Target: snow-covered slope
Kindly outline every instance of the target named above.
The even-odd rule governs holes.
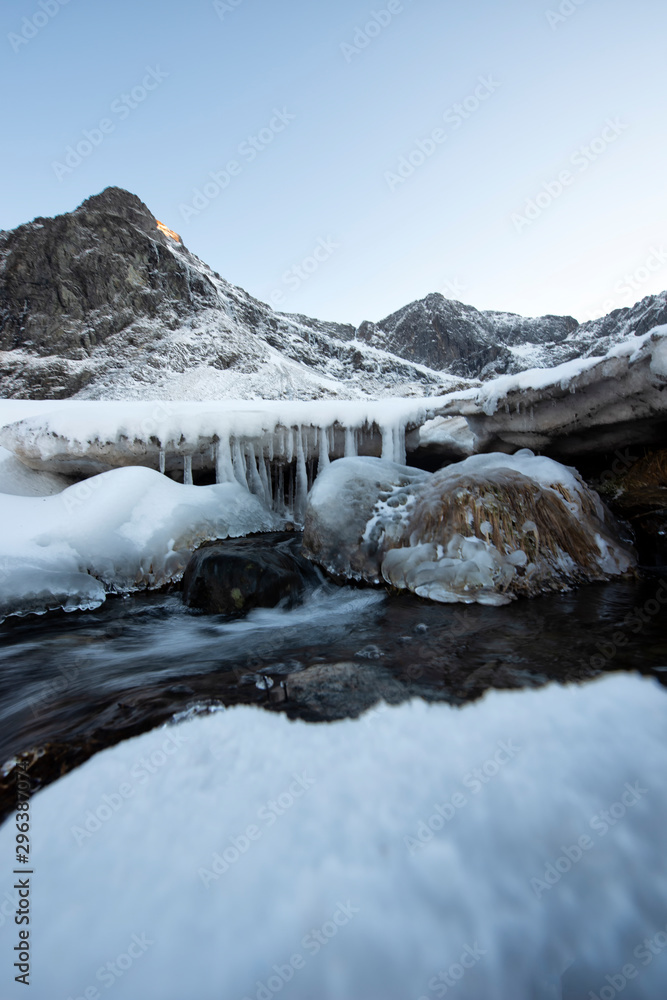
[[[18,929],[13,922],[16,875],[3,874],[0,943],[6,1000],[112,996],[118,1000],[273,1000],[430,1000],[450,994],[460,1000],[569,1000],[610,994],[606,982],[631,962],[636,972],[625,995],[650,1000],[664,997],[666,954],[658,954],[665,933],[667,880],[664,857],[667,697],[654,681],[618,674],[586,685],[493,693],[463,709],[417,702],[375,710],[362,719],[316,726],[243,706],[142,735],[109,749],[34,796],[31,805],[31,841],[36,856],[31,989],[10,980]],[[0,831],[0,853],[9,860],[15,853],[16,825],[8,821]]]

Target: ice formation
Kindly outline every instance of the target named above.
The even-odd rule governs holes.
[[[238,483],[279,515],[302,524],[308,492],[318,474],[327,468],[332,459],[370,453],[402,464],[406,458],[406,431],[424,421],[441,400],[435,397],[427,403],[410,399],[383,401],[254,402],[228,400],[218,403],[99,403],[78,401],[45,406],[44,412],[16,421],[0,430],[0,437],[25,465],[40,471],[52,471],[78,478],[125,466],[143,465],[173,476],[187,485],[208,476],[219,484]]]
[[[12,528],[3,532],[0,544],[0,615],[34,612],[60,607],[70,610],[100,605],[109,590],[125,591],[158,586],[179,579],[194,548],[203,541],[270,530],[280,525],[280,519],[235,482],[199,487],[180,485],[152,470],[136,467],[114,470],[69,487],[55,496],[27,497],[0,494],[0,520]]]
[[[440,602],[503,604],[520,595],[532,596],[550,590],[567,589],[569,585],[623,574],[635,564],[635,554],[619,537],[597,494],[588,488],[576,471],[524,449],[513,456],[494,454],[474,456],[432,474],[371,458],[341,459],[317,480],[308,500],[303,548],[309,557],[342,577],[390,584]]]
[[[233,708],[144,734],[105,751],[32,797],[31,810],[38,894],[30,991],[10,979],[16,937],[14,876],[5,867],[0,892],[0,945],[6,1000],[82,997],[93,987],[120,1000],[253,1000],[276,996],[302,1000],[435,1000],[453,968],[451,995],[464,1000],[540,1000],[594,995],[629,962],[637,967],[632,996],[653,1000],[664,995],[666,953],[643,961],[636,956],[644,941],[665,933],[667,884],[664,856],[667,697],[656,681],[616,674],[587,685],[492,693],[463,709],[417,701],[372,712],[363,718],[317,726],[248,707]],[[112,978],[106,965],[126,953],[134,935],[150,943],[128,964],[123,958]],[[13,857],[16,826],[8,821],[0,831],[0,853]],[[456,965],[474,950],[478,960]]]

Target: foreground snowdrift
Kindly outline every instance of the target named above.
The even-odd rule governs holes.
[[[242,706],[153,732],[109,749],[35,796],[31,806],[34,880],[32,1000],[114,995],[118,999],[266,1000],[278,995],[297,1000],[410,1000],[442,996],[447,977],[461,1000],[558,997],[561,979],[569,1000],[595,993],[628,962],[639,972],[626,995],[654,1000],[662,996],[667,956],[641,951],[643,941],[665,931],[667,882],[663,846],[667,812],[667,697],[654,682],[623,674],[580,687],[494,693],[462,710],[416,702],[371,713],[361,720],[314,726]],[[23,997],[26,989],[8,979],[16,937],[12,880],[6,875],[0,890],[0,942],[7,1000]],[[14,823],[0,829],[0,851],[5,859],[14,855]]]
[[[0,542],[0,614],[21,613],[64,607],[69,610],[99,606],[109,589],[126,591],[146,587],[157,587],[180,577],[194,548],[205,540],[269,530],[277,526],[277,518],[254,497],[236,483],[199,487],[181,485],[147,468],[125,468],[100,475],[68,488],[56,496],[24,497],[0,494],[0,520],[5,527]]]

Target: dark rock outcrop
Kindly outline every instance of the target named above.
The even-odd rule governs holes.
[[[180,398],[213,399],[228,395],[257,395],[266,398],[313,398],[340,393],[349,396],[368,394],[369,386],[382,393],[412,385],[418,394],[452,388],[452,380],[370,349],[362,353],[353,341],[355,327],[281,314],[227,282],[183,246],[179,237],[156,219],[139,198],[119,188],[108,188],[69,213],[51,219],[41,218],[0,235],[0,393],[9,398]],[[346,381],[355,386],[345,392]]]
[[[0,233],[0,349],[6,351],[21,349],[42,356],[84,359],[94,347],[139,318],[152,319],[159,316],[169,325],[180,316],[216,302],[214,285],[188,266],[187,251],[157,227],[157,220],[139,198],[114,187],[84,201],[76,211],[52,218],[39,218],[10,232]]]
[[[605,470],[598,487],[610,506],[631,524],[636,536],[640,561],[643,566],[663,570],[667,567],[667,449],[661,448],[643,455],[628,453],[616,467],[628,465],[619,475],[613,469]]]
[[[323,579],[316,568],[300,554],[301,534],[285,532],[223,541],[204,545],[193,554],[183,576],[183,600],[187,605],[217,614],[243,615],[255,607],[274,607],[283,600],[288,607],[300,602],[307,587],[317,586]]]

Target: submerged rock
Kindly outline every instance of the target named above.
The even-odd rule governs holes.
[[[255,607],[274,607],[283,600],[290,606],[299,602],[308,586],[317,586],[322,580],[314,565],[300,555],[301,534],[283,532],[207,544],[194,553],[185,571],[183,582],[183,599],[186,604],[212,613],[229,614],[243,614]]]
[[[309,497],[304,536],[304,554],[339,576],[376,583],[384,582],[440,602],[503,604],[518,596],[532,596],[595,580],[605,580],[628,571],[637,563],[633,548],[621,539],[617,526],[597,494],[589,489],[576,471],[525,450],[512,457],[501,454],[476,456],[431,474],[370,458],[343,459],[333,464],[318,479]]]
[[[374,664],[347,662],[338,662],[316,665],[305,671],[291,675],[286,681],[286,692],[293,708],[296,704],[309,718],[330,720],[348,717],[357,717],[381,701],[390,704],[398,704],[409,695],[405,685],[395,678],[390,671]]]

